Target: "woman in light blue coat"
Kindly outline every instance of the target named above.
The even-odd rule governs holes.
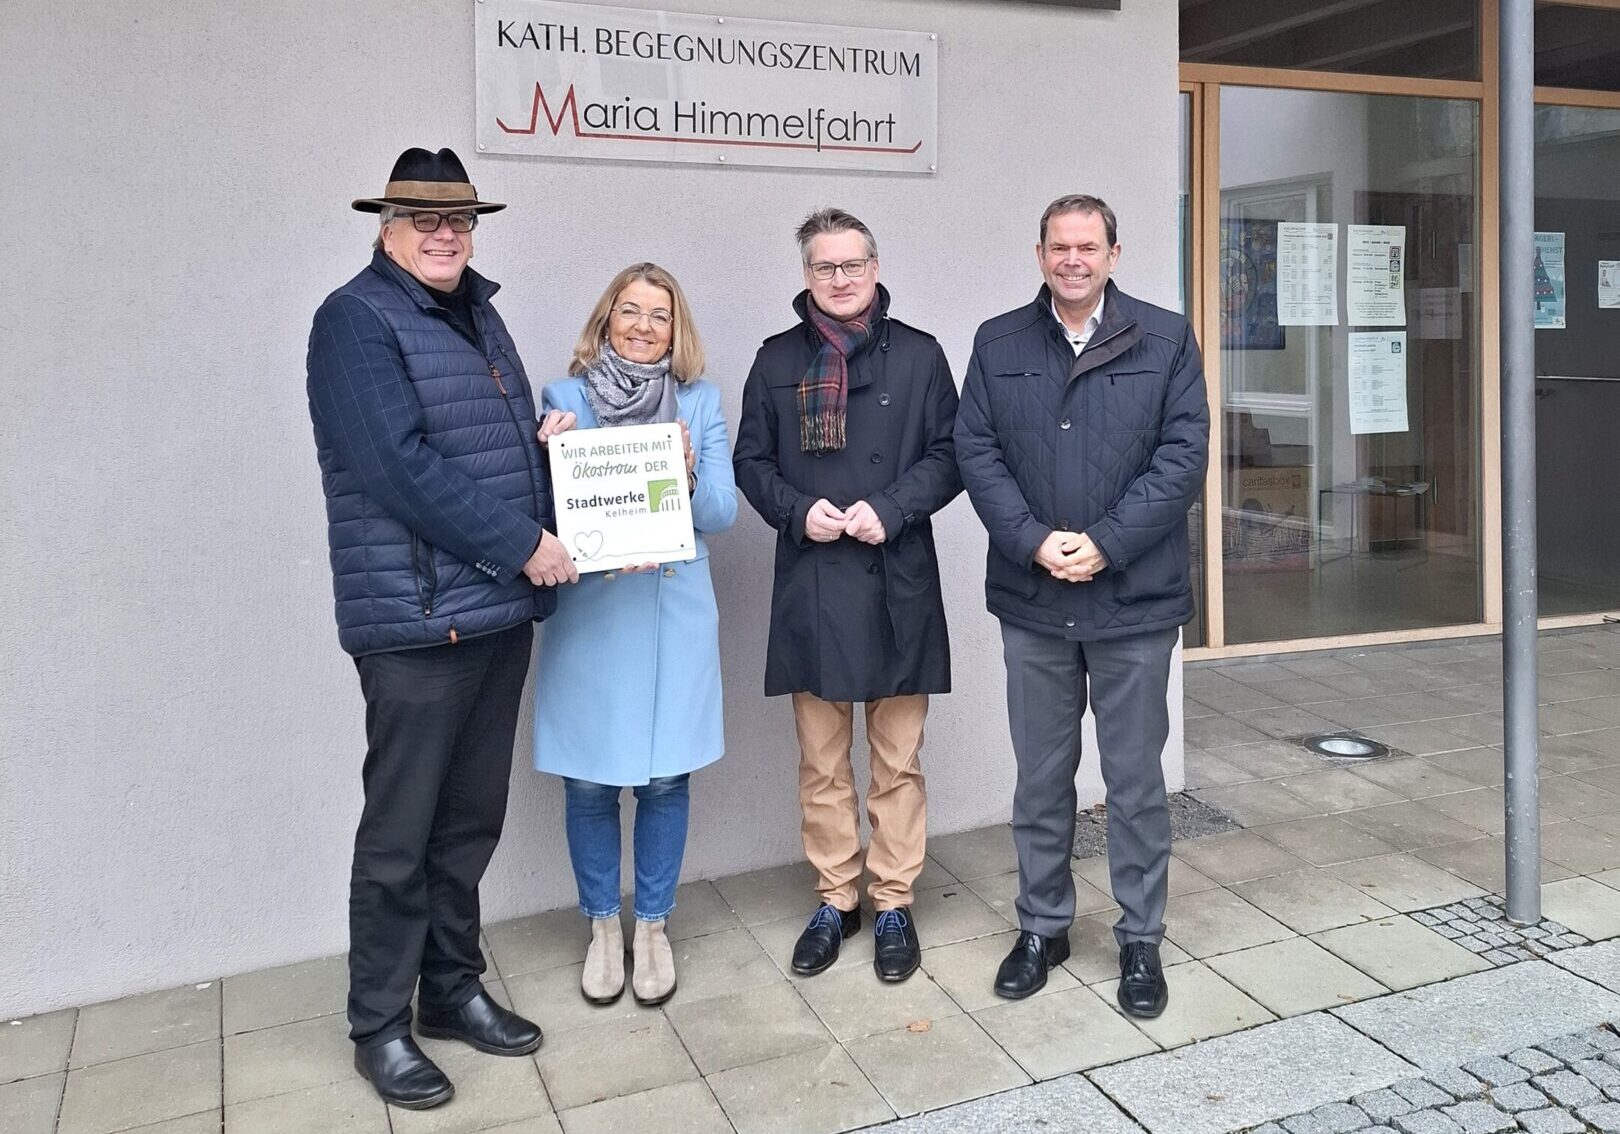
[[[683,428],[692,516],[697,531],[695,560],[590,574],[560,593],[558,610],[541,625],[540,662],[536,670],[535,767],[564,778],[567,836],[582,912],[591,919],[592,935],[582,975],[582,993],[593,1003],[613,1003],[624,991],[624,947],[620,920],[620,795],[629,786],[636,796],[633,993],[642,1004],[663,1003],[676,989],[673,955],[665,933],[683,858],[688,823],[689,773],[720,758],[724,749],[717,609],[708,567],[705,535],[730,528],[737,506],[726,426],[715,387],[699,379],[705,359],[683,292],[668,271],[644,262],[619,272],[596,305],[577,344],[567,379],[551,383],[542,392],[541,444],[564,430],[679,421]]]

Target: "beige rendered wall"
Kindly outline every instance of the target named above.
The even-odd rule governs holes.
[[[320,491],[303,388],[309,318],[322,297],[365,264],[373,228],[347,202],[379,191],[394,157],[408,144],[456,147],[483,193],[512,205],[480,229],[476,267],[505,286],[498,303],[537,382],[560,373],[587,309],[613,271],[643,257],[667,264],[690,290],[731,421],[756,344],[789,324],[797,277],[790,228],[810,208],[834,202],[860,213],[880,236],[895,314],[938,335],[960,377],[976,324],[1033,296],[1035,220],[1049,198],[1079,189],[1103,195],[1122,215],[1122,286],[1158,303],[1176,303],[1177,28],[1174,4],[1131,0],[1116,14],[989,0],[824,0],[812,9],[757,0],[664,0],[663,7],[933,31],[940,35],[940,170],[935,177],[476,157],[473,139],[473,5],[435,0],[210,5],[94,0],[84,5],[9,4],[0,26],[0,196],[9,225],[0,302],[0,625],[0,1019],[343,950],[350,841],[360,801],[362,706],[353,667],[335,642]],[[713,541],[728,696],[728,757],[697,777],[687,876],[707,878],[799,857],[789,705],[761,697],[772,535],[747,509],[734,531]],[[964,499],[938,519],[957,688],[933,704],[925,757],[936,834],[1007,820],[1012,779],[997,628],[982,606],[983,533]],[[525,715],[505,839],[484,886],[486,916],[495,920],[573,902],[557,785],[528,769]],[[1178,666],[1167,767],[1179,787],[1181,742]]]

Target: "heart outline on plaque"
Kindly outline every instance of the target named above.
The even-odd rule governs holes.
[[[576,532],[574,539],[576,553],[585,560],[595,560],[600,556],[603,547],[604,537],[602,532],[593,530]]]

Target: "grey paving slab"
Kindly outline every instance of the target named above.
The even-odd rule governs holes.
[[[1386,993],[1386,988],[1306,938],[1294,938],[1209,959],[1208,965],[1237,988],[1280,1017],[1333,1007]]]
[[[61,1071],[66,1068],[75,1025],[77,1009],[59,1011],[0,1023],[0,1083]]]
[[[672,941],[707,935],[739,927],[742,923],[710,881],[695,881],[677,887],[675,910],[667,920],[667,935]]]
[[[1488,963],[1432,930],[1403,915],[1326,931],[1312,939],[1387,987],[1397,990],[1430,983],[1491,967]]]
[[[891,1119],[896,1115],[843,1049],[835,1044],[725,1071],[709,1077],[708,1084],[738,1134],[831,1134]],[[619,1129],[637,1130],[652,1128],[632,1124]],[[655,1129],[668,1129],[661,1121]]]
[[[199,985],[159,991],[81,1008],[69,1065],[76,1068],[218,1038],[220,1034],[220,990],[217,981]]]
[[[637,1093],[684,1080],[699,1078],[699,1073],[669,1022],[658,1012],[648,1012],[633,1021],[617,1021],[573,1031],[565,1039],[544,1044],[535,1058],[553,1106],[560,1111],[608,1098]]]
[[[960,1015],[932,1023],[927,1029],[903,1029],[858,1040],[846,1045],[849,1055],[897,1114],[904,1116],[938,1108],[1027,1084],[1031,1080],[970,1016]]]
[[[905,1026],[917,1020],[938,1019],[959,1013],[962,1009],[927,971],[919,971],[903,983],[878,982],[871,968],[863,967],[831,971],[795,984],[799,993],[836,1040],[841,1042]]]
[[[337,955],[300,963],[261,970],[227,978],[222,982],[223,1028],[227,1035],[285,1024],[345,1010],[348,984],[347,956]]]
[[[979,1024],[1033,1079],[1042,1080],[1157,1051],[1159,1046],[1128,1022],[1094,990],[1084,987],[997,1005],[974,1013]]]
[[[1538,1042],[1620,1016],[1620,998],[1543,961],[1533,961],[1407,990],[1404,994],[1371,1000],[1333,1010],[1334,1014],[1418,1066],[1434,1069],[1457,1067],[1474,1060]]]
[[[1375,900],[1400,912],[1411,912],[1483,895],[1485,891],[1452,873],[1406,852],[1339,864],[1326,868],[1333,874]]]
[[[1163,1014],[1154,1019],[1133,1020],[1134,1025],[1163,1048],[1171,1048],[1242,1030],[1272,1020],[1273,1014],[1201,962],[1167,966],[1165,972],[1170,994],[1169,1004]],[[1097,984],[1094,990],[1110,1004],[1115,1004],[1119,981],[1115,979]]]
[[[630,1131],[656,1130],[666,1134],[731,1134],[733,1127],[703,1080],[690,1080],[634,1094],[603,1100],[563,1112],[559,1117],[562,1130],[567,1134],[619,1134]]]
[[[104,1134],[221,1107],[221,1050],[218,1041],[198,1043],[71,1071],[68,1076],[59,1124],[60,1134]],[[153,1089],[154,1084],[162,1084],[162,1090]]]
[[[1294,931],[1229,890],[1215,889],[1170,898],[1165,915],[1166,936],[1191,956],[1201,958],[1286,939],[1295,935]]]
[[[225,1108],[225,1130],[231,1134],[390,1134],[388,1110],[368,1083],[352,1076],[347,1080],[232,1105]]]
[[[1611,941],[1567,950],[1551,955],[1550,963],[1597,984],[1613,993],[1620,993],[1620,941]]]
[[[1098,1088],[1081,1076],[1071,1075],[897,1121],[878,1128],[885,1134],[1027,1134],[1038,1129],[1043,1134],[1141,1134],[1141,1127],[1124,1115]]]
[[[58,1072],[0,1086],[0,1115],[4,1116],[7,1131],[13,1134],[51,1134],[55,1127],[59,1104],[63,1094],[64,1074]]]
[[[1310,864],[1267,840],[1249,831],[1239,831],[1180,842],[1173,845],[1174,856],[1184,860],[1215,881],[1225,885],[1303,869]]]
[[[928,854],[957,879],[970,880],[1016,869],[1017,864],[1010,824],[1002,824],[948,835],[931,837],[928,841]],[[812,912],[806,908],[805,916]]]
[[[792,984],[784,982],[690,1003],[671,1002],[664,1011],[700,1071],[706,1074],[832,1043],[834,1039]]]
[[[806,862],[796,862],[782,866],[749,872],[714,880],[714,886],[743,923],[750,926],[793,916],[807,918],[816,908],[814,886],[816,877],[814,869]]]
[[[353,1046],[348,1037],[348,1023],[343,1016],[324,1016],[226,1037],[224,1043],[224,1096],[227,1104],[317,1086],[352,1077]]]
[[[546,968],[581,962],[590,939],[589,921],[575,908],[562,908],[520,919],[486,925],[484,933],[490,951],[503,977],[509,977]]]
[[[1233,885],[1231,889],[1248,902],[1297,933],[1308,934],[1390,915],[1394,910],[1324,870],[1309,869]],[[1614,896],[1620,902],[1620,890]]]
[[[1414,1072],[1415,1067],[1328,1014],[1311,1014],[1212,1039],[1189,1048],[1149,1056],[1094,1071],[1088,1076],[1154,1134],[1219,1134],[1295,1114],[1387,1085]]]

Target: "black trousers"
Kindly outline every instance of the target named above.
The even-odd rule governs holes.
[[[456,644],[366,655],[356,659],[366,710],[368,749],[363,771],[365,801],[356,836],[351,880],[348,1014],[351,1038],[360,1045],[381,1043],[410,1034],[412,994],[420,983],[420,1003],[436,1008],[456,1008],[477,994],[485,967],[481,951],[478,885],[500,837],[506,810],[516,722],[530,659],[533,627],[526,624]]]

